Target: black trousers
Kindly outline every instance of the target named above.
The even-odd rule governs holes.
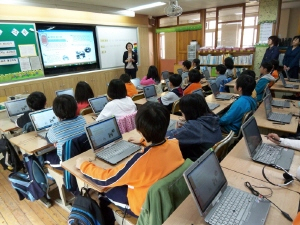
[[[125,73],[128,74],[131,78],[132,79],[136,78],[136,69],[135,68],[133,69],[125,69]]]

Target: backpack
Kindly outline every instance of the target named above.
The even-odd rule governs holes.
[[[46,195],[48,199],[50,199],[48,195],[49,186],[47,177],[37,157],[34,155],[23,154],[23,159],[27,173],[19,172],[14,172],[10,174],[8,178],[12,185],[12,186],[17,192],[20,200],[23,200],[25,198],[31,201],[37,200]]]
[[[81,188],[81,195],[78,195],[75,199],[74,203],[68,219],[68,224],[71,225],[104,225],[103,217],[99,206],[96,201],[91,198],[89,194],[89,190],[85,188]],[[85,190],[85,194],[83,196],[83,190]]]
[[[8,169],[14,172],[16,172],[24,168],[23,164],[19,157],[14,148],[4,134],[1,135],[0,144],[0,164],[3,166],[4,170]]]

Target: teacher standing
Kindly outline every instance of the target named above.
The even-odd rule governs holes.
[[[136,52],[132,51],[133,50],[133,46],[132,43],[128,42],[126,45],[126,47],[127,51],[124,52],[123,57],[123,63],[125,63],[125,73],[126,73],[131,76],[132,79],[136,78],[136,72],[138,69],[136,64],[138,61],[138,56]]]
[[[284,70],[287,71],[291,79],[292,78],[298,79],[299,68],[300,50],[300,36],[296,36],[293,38],[292,45],[293,46],[288,47],[288,48],[285,53],[285,55],[283,61]]]

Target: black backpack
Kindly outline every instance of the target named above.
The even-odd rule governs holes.
[[[75,199],[73,206],[72,204],[72,209],[68,219],[68,224],[71,225],[105,225],[103,219],[102,212],[101,214],[100,208],[96,201],[91,198],[89,194],[89,190],[85,188],[81,188],[81,195],[78,195]],[[83,191],[85,191],[85,193],[83,196]]]
[[[19,157],[14,148],[4,134],[1,135],[0,144],[0,164],[3,166],[4,170],[8,169],[14,172],[16,172],[24,168],[23,164]]]

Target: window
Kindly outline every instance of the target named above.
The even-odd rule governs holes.
[[[215,37],[216,19],[216,13],[215,8],[211,8],[213,9],[207,9],[206,12],[206,16],[205,33],[205,47],[212,48],[214,48],[215,42]]]
[[[185,24],[196,23],[200,23],[200,13],[194,13],[192,14],[184,14],[180,16],[179,17],[179,24]]]
[[[163,33],[158,34],[160,35],[160,43],[159,41],[160,45],[160,57],[161,59],[165,59],[165,34]]]
[[[177,17],[162,17],[164,18],[160,18],[159,21],[159,27],[165,27],[177,25]]]

